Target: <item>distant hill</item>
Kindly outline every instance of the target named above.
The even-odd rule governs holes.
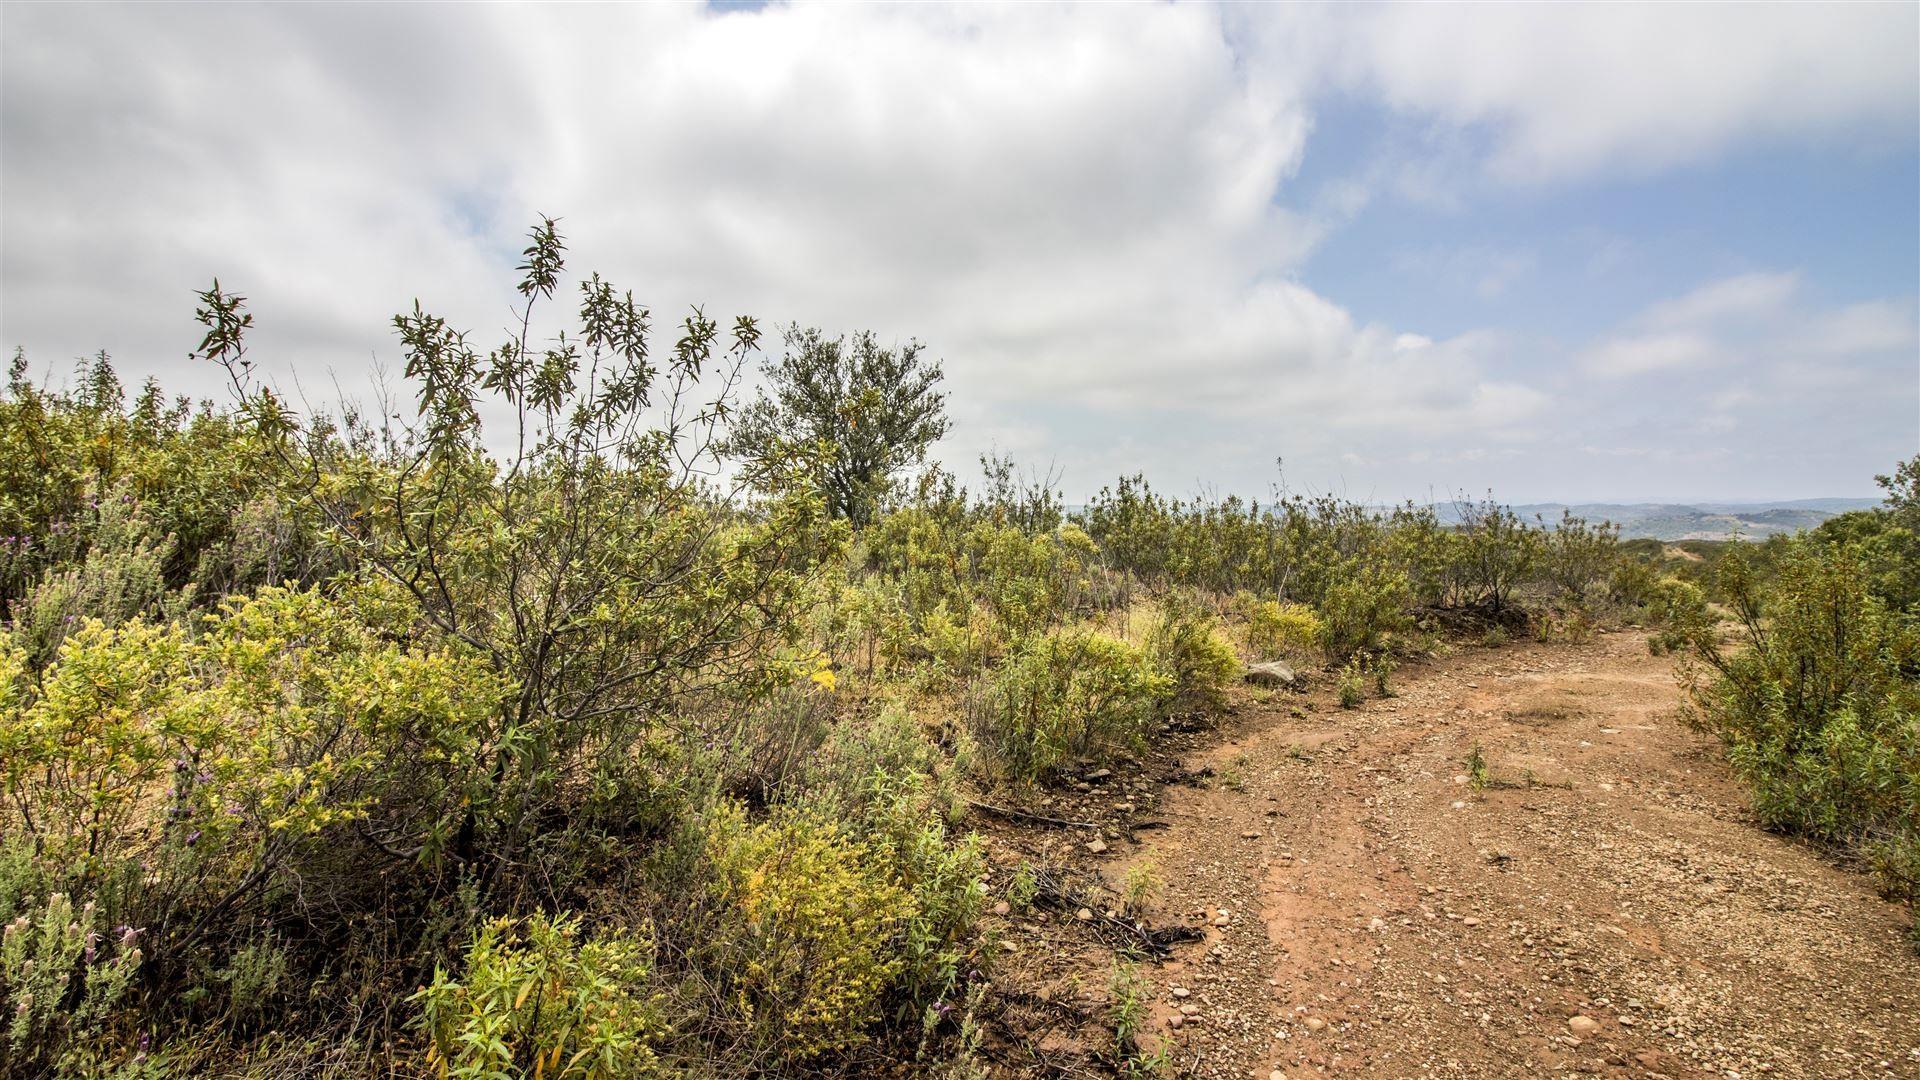
[[[1871,498],[1817,498],[1768,502],[1705,502],[1685,504],[1646,503],[1514,504],[1509,508],[1531,523],[1537,517],[1549,525],[1558,521],[1566,510],[1595,524],[1607,520],[1621,527],[1621,539],[1726,541],[1731,539],[1762,540],[1774,534],[1790,534],[1812,528],[1841,513],[1878,507],[1882,501]],[[1459,514],[1454,502],[1444,501],[1433,506],[1443,524],[1459,524]],[[1084,514],[1085,504],[1063,504],[1063,511],[1070,515]]]
[[[1811,528],[1841,513],[1875,507],[1880,501],[1873,499],[1826,498],[1757,503],[1640,504],[1538,504],[1516,505],[1511,508],[1523,517],[1557,521],[1565,510],[1594,522],[1606,520],[1621,526],[1622,538],[1646,538],[1670,541],[1687,540],[1763,539],[1774,534],[1792,533]],[[1454,506],[1444,502],[1436,507],[1444,521],[1454,519]]]

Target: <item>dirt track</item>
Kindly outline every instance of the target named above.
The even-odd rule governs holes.
[[[1159,810],[1169,824],[1128,860],[1151,859],[1167,887],[1158,918],[1205,922],[1208,936],[1150,973],[1158,987],[1154,1025],[1180,1074],[1199,1076],[1537,1076],[1561,1072],[1670,1077],[1920,1075],[1920,960],[1907,942],[1904,911],[1877,896],[1868,877],[1838,868],[1813,849],[1755,828],[1715,743],[1677,721],[1679,694],[1667,661],[1650,656],[1642,634],[1616,632],[1583,644],[1472,650],[1403,675],[1396,696],[1355,709],[1302,708],[1284,693],[1256,706],[1240,737],[1202,755],[1227,785],[1169,791]],[[1471,784],[1465,762],[1477,743],[1484,753],[1486,785]],[[1125,864],[1108,864],[1107,878],[1118,883]]]

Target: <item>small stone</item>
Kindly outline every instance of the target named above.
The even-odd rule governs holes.
[[[1463,801],[1456,801],[1451,804],[1453,809],[1457,810],[1464,809],[1467,804]]]
[[[1170,995],[1177,999],[1184,999],[1190,996],[1190,990],[1184,987],[1176,986],[1170,989]]]
[[[1230,916],[1223,914],[1215,917],[1211,921],[1211,925],[1217,927],[1225,927],[1231,924]]]
[[[1470,782],[1470,777],[1465,774],[1457,774],[1453,776],[1452,781],[1456,786],[1464,786]]]
[[[1325,1020],[1316,1016],[1305,1018],[1304,1025],[1308,1031],[1317,1033],[1325,1029],[1327,1025]]]
[[[1104,840],[1096,838],[1085,844],[1086,850],[1093,854],[1100,854],[1104,853],[1108,850],[1108,846]]]
[[[1177,1030],[1185,1024],[1186,1017],[1177,1013],[1167,1017],[1166,1023],[1169,1028]]]
[[[1018,946],[1012,941],[1003,939],[1000,943],[1001,948],[1004,952],[1011,953],[1018,952]]]
[[[1268,1073],[1268,1080],[1286,1080],[1285,1073],[1277,1068]]]
[[[1101,768],[1085,775],[1083,779],[1088,782],[1096,783],[1108,779],[1113,775],[1111,769]]]
[[[1568,1020],[1568,1028],[1575,1038],[1584,1039],[1594,1034],[1599,1026],[1597,1021],[1590,1017],[1583,1015],[1576,1015]]]
[[[1076,913],[1076,919],[1085,922],[1093,920],[1093,912],[1088,908],[1082,907]]]
[[[1469,916],[1462,919],[1463,925],[1467,927],[1476,927],[1481,925],[1481,920],[1476,917]]]
[[[1243,839],[1255,840],[1261,838],[1263,834],[1255,830],[1249,830],[1242,833]]]
[[[1200,1006],[1188,1003],[1182,1004],[1178,1007],[1181,1014],[1189,1017],[1196,1015],[1200,1012]]]
[[[1010,914],[1011,909],[1010,904],[1006,901],[1000,901],[993,906],[992,911],[993,914],[999,916],[1006,916]]]

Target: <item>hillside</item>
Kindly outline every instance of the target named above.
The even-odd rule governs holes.
[[[1517,505],[1512,508],[1524,518],[1557,521],[1565,511],[1592,521],[1610,521],[1621,526],[1622,539],[1694,540],[1761,539],[1777,534],[1790,534],[1818,526],[1822,522],[1843,512],[1873,508],[1878,499],[1804,499],[1769,503],[1631,504],[1596,503],[1578,504],[1545,503]],[[1444,521],[1458,516],[1450,503],[1435,507]]]

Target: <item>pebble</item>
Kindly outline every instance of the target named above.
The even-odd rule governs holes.
[[[1583,1039],[1592,1035],[1596,1032],[1599,1026],[1597,1021],[1585,1015],[1576,1015],[1568,1020],[1568,1028],[1575,1037]]]
[[[1088,851],[1093,854],[1100,854],[1104,853],[1108,850],[1108,846],[1104,840],[1097,838],[1087,842],[1085,846]]]
[[[1000,901],[994,905],[992,912],[994,915],[1003,916],[1010,914],[1011,908],[1009,903],[1005,901]]]
[[[1190,990],[1184,987],[1176,986],[1170,989],[1171,995],[1177,999],[1184,999],[1190,996]]]
[[[1076,913],[1076,919],[1084,922],[1093,920],[1093,912],[1088,908],[1082,907]]]

